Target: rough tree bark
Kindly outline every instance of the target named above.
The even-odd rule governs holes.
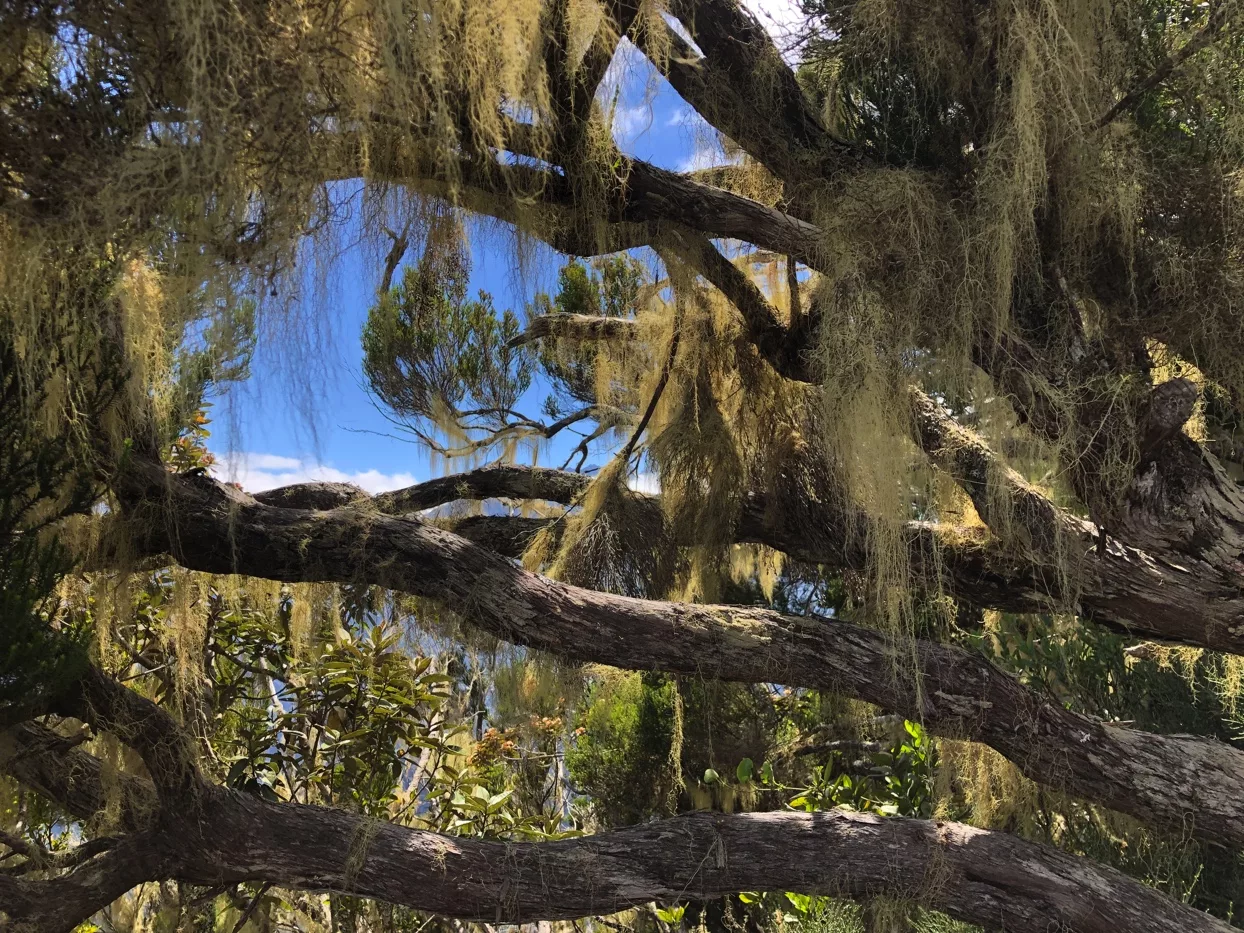
[[[781,890],[855,898],[908,896],[993,932],[1044,933],[1054,926],[1070,933],[1153,933],[1175,929],[1196,933],[1226,933],[1229,925],[1177,903],[1113,870],[1015,837],[956,824],[842,812],[734,814],[697,813],[591,837],[545,843],[488,842],[443,836],[370,819],[338,809],[274,802],[207,784],[197,772],[172,795],[189,759],[173,761],[165,751],[178,727],[162,710],[91,669],[70,707],[89,695],[99,702],[80,711],[97,730],[123,735],[150,764],[162,792],[140,777],[131,799],[145,808],[146,828],[80,848],[73,862],[48,866],[42,879],[0,873],[0,916],[11,933],[63,933],[142,881],[172,880],[213,888],[255,881],[294,889],[348,893],[463,919],[505,923],[599,915],[655,901],[717,897],[745,890]],[[52,775],[37,786],[83,820],[93,815],[105,799],[99,763],[41,727],[20,726],[0,733],[0,769],[16,775]]]
[[[782,615],[768,610],[630,599],[574,587],[525,571],[496,554],[412,516],[397,517],[351,506],[323,512],[262,505],[249,495],[205,477],[182,477],[135,463],[124,492],[142,553],[168,553],[188,569],[289,581],[364,582],[433,599],[500,638],[566,657],[636,670],[658,670],[746,682],[771,682],[830,690],[854,696],[921,722],[935,733],[989,743],[1035,781],[1154,823],[1228,845],[1244,845],[1244,753],[1213,740],[1142,733],[1080,716],[1029,689],[981,657],[956,647],[919,640],[911,663],[881,633],[842,622]]]

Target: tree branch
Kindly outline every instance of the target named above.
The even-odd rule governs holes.
[[[1227,933],[1228,924],[1187,907],[1111,869],[1016,837],[959,825],[844,812],[719,814],[697,813],[603,834],[550,843],[495,842],[448,837],[361,818],[345,811],[267,802],[230,792],[219,795],[212,816],[208,857],[190,869],[206,878],[262,881],[291,888],[336,890],[464,920],[519,923],[607,914],[648,903],[716,898],[745,890],[780,890],[865,899],[881,895],[913,897],[960,920],[1007,933],[1048,933],[1052,924],[1079,933],[1164,933],[1176,929],[1190,933]]]
[[[594,341],[611,339],[632,340],[638,336],[638,323],[632,319],[612,316],[592,315],[563,312],[554,312],[534,317],[528,321],[526,329],[507,342],[511,348],[550,338],[580,341]]]
[[[149,826],[158,810],[158,803],[153,785],[149,781],[123,773],[108,776],[113,788],[111,794],[106,790],[102,766],[98,759],[44,726],[29,721],[0,732],[0,770],[63,807],[66,811],[78,819],[87,820],[111,806],[121,830],[128,832],[139,831]]]
[[[399,514],[421,511],[462,499],[542,499],[562,503],[572,502],[591,481],[591,477],[548,468],[495,465],[436,479],[371,497],[359,487],[336,483],[308,483],[278,488],[255,494],[254,498],[259,503],[290,508],[329,510],[354,502],[369,501],[370,506],[388,514]]]
[[[668,237],[672,249],[679,258],[717,288],[742,313],[748,338],[762,355],[782,375],[795,381],[810,382],[812,377],[803,358],[807,335],[791,333],[778,319],[776,311],[750,277],[729,260],[705,237],[690,232],[672,231]]]
[[[185,733],[167,712],[153,702],[118,683],[91,665],[74,685],[53,704],[56,712],[88,722],[98,731],[108,731],[140,754],[162,803],[174,802],[183,806],[194,798],[202,783],[195,761],[194,751]]]
[[[793,74],[763,27],[734,0],[683,0],[670,6],[703,53],[703,57],[671,28],[656,42],[639,40],[642,48],[679,94],[711,124],[787,185],[787,196],[795,196],[805,185],[818,183],[842,170],[856,170],[864,161],[864,153],[849,144],[833,138],[808,103]]]
[[[442,198],[474,212],[510,222],[566,253],[582,256],[614,252],[659,241],[660,225],[689,226],[708,236],[737,239],[792,256],[814,269],[823,267],[817,260],[822,233],[817,226],[746,197],[697,182],[688,176],[660,168],[643,161],[619,156],[618,176],[621,180],[609,193],[603,210],[585,216],[565,178],[552,171],[516,165],[476,165],[464,159],[461,165],[462,182],[451,186],[428,161],[396,141],[389,149],[377,141],[371,149],[340,140],[325,158],[330,167],[323,175],[325,181],[366,177],[402,185],[415,191]]]
[[[44,879],[22,879],[0,874],[0,922],[0,927],[8,933],[68,933],[91,916],[142,882],[168,877],[177,871],[177,861],[173,850],[161,837],[149,832],[134,834],[85,860],[60,876]]]
[[[1232,4],[1229,0],[1220,0],[1209,16],[1205,26],[1196,32],[1181,48],[1164,59],[1149,75],[1118,101],[1095,122],[1097,129],[1112,123],[1118,116],[1135,108],[1147,93],[1153,90],[1190,58],[1214,42],[1227,21]]]
[[[1022,537],[1025,548],[1052,562],[1058,557],[1056,549],[1065,543],[1077,545],[1083,550],[1095,542],[1095,529],[1091,523],[1072,518],[1000,460],[978,435],[960,425],[935,401],[915,386],[909,387],[915,439],[934,465],[947,472],[968,495],[981,519],[995,533],[1007,538]]]
[[[502,639],[576,660],[638,670],[658,670],[744,682],[773,682],[836,691],[918,720],[938,734],[971,738],[990,744],[1035,780],[1143,819],[1230,845],[1244,845],[1244,753],[1212,740],[1146,734],[1107,725],[1073,713],[1027,688],[974,653],[919,640],[911,654],[913,670],[896,678],[894,646],[877,632],[839,622],[788,616],[756,608],[696,605],[624,598],[574,587],[524,571],[507,560],[457,536],[408,516],[397,518],[368,511],[340,509],[328,514],[264,506],[245,494],[204,477],[185,477],[136,462],[126,475],[122,499],[135,522],[138,550],[169,552],[185,567],[212,573],[235,573],[290,582],[364,582],[433,599]]]
[[[1025,484],[1011,494],[1022,499],[1013,517],[994,517],[1010,537],[1009,543],[970,527],[910,521],[903,538],[916,578],[939,583],[954,597],[983,608],[1032,613],[1073,610],[1092,620],[1152,638],[1244,654],[1244,634],[1235,629],[1244,610],[1244,596],[1228,587],[1215,573],[1190,573],[1186,559],[1166,560],[1111,539],[1105,548],[1096,526],[1061,511]],[[848,532],[861,518],[845,513],[833,495],[809,492],[828,489],[825,465],[813,454],[803,454],[765,488],[747,493],[735,535],[737,542],[764,544],[805,563],[864,570],[869,557]],[[391,514],[416,511],[460,499],[542,499],[569,505],[576,502],[591,478],[578,473],[541,468],[488,467],[377,496],[369,507]],[[979,458],[994,456],[980,440],[957,424],[945,426],[941,410],[925,423],[923,440],[936,464],[954,475],[957,469],[998,481],[1009,474],[1003,466],[990,467]],[[363,490],[342,484],[302,484],[257,494],[256,499],[267,504],[326,510],[367,498]],[[508,556],[518,556],[540,521],[522,522],[516,517],[496,516],[464,526],[472,540]],[[1015,526],[1029,514],[1028,540],[1054,544],[1045,554],[1014,547]],[[975,481],[967,483],[988,517],[999,503]]]

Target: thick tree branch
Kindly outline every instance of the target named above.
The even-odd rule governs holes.
[[[1142,442],[1167,466],[1164,472],[1154,463],[1131,491],[1123,525],[1127,543],[1107,538],[1096,525],[1065,512],[1004,464],[978,436],[960,426],[931,399],[918,390],[911,389],[914,436],[934,464],[949,473],[968,494],[981,517],[1000,537],[1004,548],[1028,561],[1043,579],[1048,597],[1093,619],[1154,637],[1235,652],[1243,651],[1244,589],[1232,555],[1220,551],[1239,542],[1244,523],[1232,524],[1223,513],[1244,516],[1244,497],[1223,473],[1214,484],[1189,482],[1207,467],[1208,453],[1178,430],[1191,407],[1187,387],[1178,381],[1156,388]],[[1204,531],[1203,546],[1214,541],[1220,550],[1216,565],[1207,561],[1192,567],[1177,545],[1181,534],[1193,539],[1198,529]],[[1176,494],[1196,493],[1202,507],[1189,514],[1172,508],[1165,491],[1166,477],[1175,477]],[[1192,462],[1173,470],[1169,460],[1182,454]],[[1140,498],[1146,495],[1156,506],[1151,511]],[[1151,545],[1147,551],[1134,546],[1135,542]],[[1192,528],[1173,520],[1182,516]]]
[[[576,63],[570,61],[572,22],[570,3],[565,0],[554,0],[548,7],[548,26],[544,32],[546,39],[545,58],[557,137],[554,148],[567,171],[574,172],[583,164],[580,156],[589,131],[597,90],[615,55],[620,38],[629,32],[638,10],[631,3],[605,3],[604,14],[581,61]]]
[[[592,315],[563,312],[554,312],[534,317],[528,321],[527,328],[508,342],[510,347],[522,346],[542,339],[565,339],[577,341],[591,341],[615,339],[630,340],[638,336],[639,325],[634,319],[611,316]]]
[[[412,486],[370,497],[360,488],[348,484],[328,483],[307,483],[260,492],[253,497],[260,503],[292,508],[328,510],[357,501],[371,499],[371,506],[390,515],[421,511],[462,499],[484,500],[494,498],[541,499],[562,503],[572,502],[591,481],[591,477],[548,468],[495,465],[467,472],[434,479]]]
[[[168,713],[153,702],[128,689],[93,666],[88,667],[81,678],[54,705],[58,713],[88,722],[98,731],[108,731],[141,755],[162,803],[174,801],[181,805],[192,799],[201,782],[194,757],[194,751],[186,735]]]
[[[662,221],[691,228],[710,238],[730,238],[752,243],[776,252],[789,254],[812,268],[823,269],[825,264],[820,260],[822,232],[817,226],[751,199],[694,181],[687,176],[635,160],[628,165],[626,196],[620,210],[621,219],[633,222]]]
[[[1091,524],[1068,515],[995,456],[979,436],[958,424],[937,402],[916,387],[909,387],[915,439],[934,465],[948,473],[968,495],[981,519],[995,533],[1007,538],[1022,537],[1025,551],[1052,561],[1057,557],[1056,550],[1066,540],[1083,547],[1093,544],[1095,530]]]
[[[439,526],[479,545],[506,557],[520,558],[538,533],[546,527],[553,526],[555,531],[559,531],[560,525],[557,519],[514,515],[502,516],[479,515],[438,521]]]
[[[1012,476],[981,441],[934,407],[914,422],[935,465],[962,479],[985,512],[1003,528],[1006,539],[967,527],[911,521],[903,533],[909,559],[919,578],[939,582],[956,598],[980,607],[1015,612],[1075,611],[1095,621],[1147,637],[1244,654],[1244,632],[1237,627],[1244,614],[1244,595],[1207,567],[1195,573],[1184,559],[1157,558],[1113,539],[1103,540],[1096,526],[1060,510],[1022,481],[1008,495],[1019,502],[1009,515],[992,516],[1006,496],[990,494],[987,484]],[[829,477],[814,456],[803,456],[765,489],[748,493],[735,534],[737,541],[764,544],[805,563],[864,570],[869,556],[849,531],[859,519],[844,512],[831,494],[809,495],[809,489],[828,489]],[[429,508],[459,499],[542,499],[569,505],[575,503],[591,478],[577,473],[539,468],[507,467],[473,471],[377,496],[369,506],[391,514]],[[367,497],[360,488],[336,484],[304,484],[257,494],[261,503],[328,510]],[[466,536],[507,556],[517,556],[543,521],[489,516],[491,538],[482,517],[463,526]],[[1017,540],[1049,549],[1015,547]]]
[[[843,623],[789,616],[754,608],[695,605],[623,598],[573,587],[524,571],[502,557],[416,519],[347,508],[325,513],[264,506],[245,494],[204,477],[178,477],[155,465],[134,464],[125,477],[121,495],[133,520],[140,552],[168,552],[187,568],[216,573],[235,573],[286,581],[364,582],[433,599],[501,638],[576,660],[639,670],[659,670],[745,682],[773,682],[842,692],[920,721],[939,734],[971,738],[990,744],[1035,780],[1148,821],[1231,845],[1244,845],[1244,754],[1217,742],[1186,737],[1150,735],[1107,725],[1071,712],[1028,689],[975,654],[953,647],[918,641],[908,676],[895,676],[903,661],[893,645],[877,632]]]
[[[91,916],[142,882],[167,877],[175,871],[173,848],[162,837],[150,832],[135,833],[75,866],[66,873],[46,879],[21,879],[0,874],[0,928],[9,933],[68,933]]]
[[[714,898],[744,890],[780,890],[848,897],[908,896],[989,930],[1011,933],[1048,933],[1052,924],[1075,933],[1169,933],[1227,933],[1229,925],[1184,906],[1106,867],[1007,835],[959,825],[841,812],[724,814],[698,813],[599,835],[548,843],[494,842],[448,837],[364,819],[344,811],[271,803],[230,793],[220,795],[194,871],[207,880],[262,881],[293,888],[337,890],[465,920],[518,923],[606,914],[645,903]]]
[[[671,4],[671,10],[691,33],[703,56],[671,29],[656,42],[641,42],[641,46],[678,92],[705,119],[786,184],[788,197],[795,195],[805,184],[822,182],[839,171],[858,169],[864,158],[862,151],[830,135],[763,27],[734,0],[687,0]]]
[[[0,770],[58,804],[76,818],[86,820],[109,808],[113,810],[120,829],[127,832],[139,831],[150,825],[159,805],[153,785],[144,779],[125,774],[111,775],[112,791],[106,790],[101,761],[64,737],[35,722],[27,722],[0,732]]]
[[[1207,634],[1199,643],[1239,653],[1244,622],[1244,489],[1230,478],[1210,451],[1175,427],[1194,401],[1183,379],[1155,386],[1134,412],[1134,421],[1114,410],[1115,402],[1110,393],[1081,391],[1085,399],[1069,406],[1056,403],[1051,385],[1074,385],[1081,375],[1091,384],[1094,372],[1059,372],[1022,340],[1006,334],[996,341],[980,340],[974,350],[975,360],[1009,399],[1018,415],[1037,435],[1056,445],[1078,436],[1087,440],[1067,471],[1072,485],[1096,522],[1131,551],[1161,566],[1178,591],[1190,585],[1202,593],[1195,626],[1186,623],[1177,629],[1203,628]],[[1110,431],[1136,429],[1136,472],[1123,490],[1101,480],[1108,471],[1110,451],[1103,449]],[[1079,365],[1097,365],[1094,357]]]
[[[819,227],[749,198],[695,181],[691,177],[620,156],[618,175],[621,180],[590,216],[584,212],[566,178],[551,171],[516,165],[477,165],[465,159],[460,165],[461,183],[450,185],[426,158],[397,141],[387,148],[377,141],[370,149],[346,137],[326,157],[325,181],[364,177],[383,180],[453,202],[472,211],[512,223],[562,251],[575,255],[595,255],[658,242],[660,225],[688,226],[710,237],[738,239],[780,253],[788,254],[814,269],[822,266],[817,260],[822,233]]]
[[[779,321],[775,310],[752,279],[719,251],[707,238],[690,232],[672,231],[668,239],[676,255],[718,289],[740,312],[744,320],[747,336],[761,354],[781,375],[797,381],[810,382],[812,378],[803,355],[808,339],[805,333],[793,333]]]

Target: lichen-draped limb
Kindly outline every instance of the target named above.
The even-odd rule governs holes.
[[[1157,933],[1177,928],[1192,933],[1224,933],[1231,928],[1109,868],[1011,836],[961,825],[842,812],[733,814],[697,813],[576,839],[534,843],[489,841],[438,835],[382,822],[369,831],[369,845],[360,865],[346,865],[362,819],[346,811],[264,801],[222,792],[212,808],[211,832],[184,873],[240,881],[267,881],[284,887],[340,890],[463,920],[517,923],[604,915],[650,902],[713,898],[746,890],[779,890],[864,899],[902,892],[962,920],[1005,933],[1048,933],[1051,922],[1078,933]]]
[[[90,724],[97,730],[110,732],[119,740],[139,753],[150,775],[161,802],[185,805],[201,784],[193,747],[186,734],[166,711],[151,701],[126,688],[91,664],[79,680],[52,702],[53,710],[62,715],[74,717]]]
[[[1151,822],[1229,845],[1244,846],[1244,753],[1212,740],[1138,733],[1072,713],[965,649],[916,640],[912,656],[918,681],[894,677],[895,646],[879,632],[840,622],[784,615],[770,610],[632,599],[571,586],[526,571],[500,556],[412,516],[394,517],[354,507],[320,512],[264,506],[246,494],[205,477],[182,477],[137,461],[120,478],[119,492],[132,521],[139,553],[168,552],[185,567],[212,573],[234,573],[289,582],[367,583],[432,599],[500,638],[575,660],[638,670],[658,670],[744,682],[773,682],[842,692],[921,721],[934,733],[972,738],[993,746],[1034,780]]]
[[[632,319],[617,317],[560,312],[553,312],[533,317],[528,323],[527,328],[508,343],[511,347],[524,345],[545,338],[592,341],[597,340],[623,340],[636,339],[639,331],[639,324]]]
[[[0,732],[0,770],[63,807],[68,813],[81,820],[88,820],[104,810],[115,796],[115,816],[117,827],[124,832],[133,832],[149,826],[159,806],[154,786],[145,779],[122,773],[107,775],[107,782],[113,782],[112,798],[106,786],[104,768],[99,759],[85,751],[73,739],[59,734],[36,722],[26,722]]]
[[[1095,543],[1095,529],[1091,523],[1070,516],[1001,461],[977,434],[961,426],[934,399],[913,385],[909,390],[914,439],[935,466],[949,474],[970,498],[980,518],[996,534],[1005,538],[1022,537],[1025,550],[1036,559],[1056,559],[1055,549],[1068,540],[1083,550]]]
[[[902,537],[916,580],[941,585],[946,593],[979,608],[1024,613],[1042,613],[1073,608],[1094,621],[1156,639],[1244,654],[1244,632],[1237,627],[1244,616],[1244,594],[1207,565],[1190,568],[1186,560],[1170,560],[1101,536],[1094,525],[1056,508],[1036,490],[1021,482],[1015,493],[1032,500],[1000,517],[1008,541],[981,528],[912,521],[903,526]],[[747,491],[734,533],[736,542],[763,544],[807,564],[864,571],[869,556],[849,532],[854,518],[827,491],[823,465],[804,463],[804,470],[787,469],[766,488]],[[346,484],[308,483],[258,493],[255,498],[265,504],[328,510],[353,502],[391,515],[421,510],[463,499],[508,498],[574,504],[592,480],[583,474],[545,468],[502,466],[456,474],[369,498],[363,490]],[[924,438],[936,465],[976,477],[985,473],[998,483],[1009,475],[981,440],[936,409],[925,409]],[[459,519],[453,530],[511,558],[549,521],[508,516]],[[1054,542],[1053,552],[1014,547],[1016,528],[1026,516],[1032,525],[1024,534],[1030,543]],[[1006,500],[969,481],[987,516]],[[658,497],[638,497],[658,514],[662,507]],[[809,469],[816,496],[805,489]]]
[[[1096,523],[1127,546],[1173,566],[1194,564],[1200,569],[1188,571],[1211,577],[1219,598],[1244,593],[1244,490],[1231,479],[1210,450],[1180,430],[1195,401],[1185,380],[1174,380],[1152,387],[1133,403],[1105,401],[1088,391],[1084,401],[1060,402],[1055,387],[1107,363],[1092,355],[1085,357],[1071,373],[1058,371],[1056,362],[1045,359],[1022,339],[1009,334],[978,341],[973,350],[974,359],[1011,403],[1020,419],[1037,435],[1053,445],[1067,447],[1068,438],[1084,438],[1082,446],[1073,452],[1065,475]],[[1121,423],[1136,436],[1112,439],[1130,454],[1125,475],[1103,483],[1102,477],[1119,468],[1104,445]],[[1237,612],[1225,627],[1240,627],[1244,617]]]
[[[1113,429],[1101,431],[1101,402],[1092,392],[1086,405],[1071,404],[1050,389],[1056,378],[1050,363],[1014,334],[985,332],[976,338],[971,354],[1014,405],[1021,418],[1041,436],[1058,444],[1077,436],[1089,439],[1089,450],[1076,451],[1069,474],[1074,488],[1102,526],[1122,541],[1161,560],[1169,550],[1207,562],[1222,589],[1238,589],[1237,556],[1244,548],[1244,498],[1211,458],[1195,441],[1176,435],[1163,444],[1119,500],[1117,489],[1100,481],[1099,461],[1110,456],[1094,448],[1099,440],[1112,438]],[[821,267],[819,228],[792,215],[641,162],[630,163],[625,182],[592,236],[585,235],[569,194],[555,176],[538,180],[529,173],[519,190],[531,194],[526,204],[506,192],[467,186],[459,192],[465,206],[515,224],[555,246],[580,255],[691,237],[713,249],[706,236],[734,237],[776,252],[788,253],[815,269]],[[786,374],[805,378],[803,360],[810,342],[809,327],[798,333],[768,326],[764,303],[739,283],[723,256],[712,257],[701,248],[693,267],[725,292],[742,312],[756,346]],[[432,193],[449,194],[415,172],[394,171],[386,177]],[[1092,369],[1094,356],[1080,366]]]
[[[718,289],[740,313],[744,322],[746,336],[777,372],[789,379],[805,382],[815,381],[803,353],[810,342],[806,328],[793,332],[780,321],[774,308],[751,278],[718,250],[708,238],[693,232],[673,230],[667,236],[671,249],[679,259]]]
[[[177,872],[177,848],[167,835],[151,831],[130,834],[61,874],[45,878],[24,878],[0,873],[0,928],[9,933],[68,933],[127,892],[145,881],[162,880]]]
[[[809,101],[763,26],[735,0],[681,0],[671,4],[671,12],[681,21],[703,53],[702,57],[671,29],[665,39],[670,53],[651,56],[676,90],[711,124],[735,141],[754,159],[789,185],[788,196],[812,180],[821,181],[838,171],[857,168],[869,161],[859,149],[833,136]]]
[[[471,211],[512,223],[560,250],[575,255],[595,255],[658,242],[657,226],[665,224],[690,227],[708,236],[739,239],[792,257],[816,269],[823,232],[814,224],[741,195],[698,182],[691,177],[618,154],[617,181],[604,191],[605,199],[591,216],[583,214],[570,183],[556,172],[524,166],[474,163],[464,160],[458,168],[461,182],[451,185],[441,179],[433,162],[398,138],[388,148],[374,144],[366,150],[362,139],[353,142],[348,136],[334,141],[326,158],[321,180],[332,181],[361,178],[402,185],[416,192],[443,198]]]
[[[460,919],[520,922],[606,914],[653,901],[717,897],[745,890],[780,890],[863,899],[900,893],[991,931],[1043,933],[1053,921],[1082,933],[1108,933],[1120,927],[1139,933],[1177,928],[1195,933],[1221,933],[1227,926],[1107,867],[1009,835],[956,824],[835,811],[820,813],[691,814],[618,831],[556,842],[514,843],[451,837],[364,818],[345,810],[275,802],[213,786],[204,788],[195,818],[122,837],[58,877],[30,881],[0,875],[0,914],[7,913],[11,929],[25,933],[69,930],[128,889],[144,881],[168,879],[215,888],[223,883],[262,882],[292,889],[340,891]],[[369,844],[359,860],[355,843],[365,828]]]

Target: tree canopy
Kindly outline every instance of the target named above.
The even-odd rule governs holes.
[[[1234,227],[1244,161],[1244,35],[1233,0],[806,0],[806,33],[785,52],[739,0],[20,0],[0,7],[0,930],[423,931],[554,923],[562,929],[1048,932],[1232,930],[1244,892],[1244,325],[1244,247]],[[211,403],[248,377],[259,346],[310,347],[317,270],[343,238],[362,239],[374,259],[361,373],[381,410],[445,475],[374,496],[350,484],[314,482],[250,492],[214,474]],[[676,172],[633,156],[615,135],[616,69],[640,61],[713,130],[725,164]],[[514,309],[471,287],[471,237],[485,230],[512,233],[514,266],[547,261],[557,286]]]

